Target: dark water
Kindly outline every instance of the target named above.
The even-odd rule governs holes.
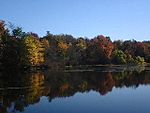
[[[128,70],[124,70],[116,72],[110,71],[108,70],[104,72],[75,72],[71,73],[55,72],[50,72],[50,71],[30,73],[10,72],[4,72],[0,74],[0,113],[21,113],[19,112],[28,113],[150,113],[150,71],[142,69],[142,70],[139,69],[135,71]]]

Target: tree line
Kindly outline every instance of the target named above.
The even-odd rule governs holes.
[[[135,40],[129,40],[123,41],[121,40],[111,41],[110,37],[99,35],[91,39],[82,37],[76,38],[71,35],[63,34],[56,35],[52,34],[51,34],[48,30],[46,35],[42,37],[39,37],[38,34],[30,32],[24,32],[21,27],[7,27],[4,21],[0,21],[0,67],[4,68],[13,67],[18,67],[25,68],[37,66],[47,66],[51,68],[80,65],[87,65],[110,64],[126,64],[131,65],[149,63],[150,61],[150,41],[144,41],[140,42]]]

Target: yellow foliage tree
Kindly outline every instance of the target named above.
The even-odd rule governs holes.
[[[61,56],[65,57],[66,55],[67,50],[69,47],[69,45],[68,44],[63,42],[59,42],[58,45],[58,51],[61,55]]]
[[[42,64],[44,61],[44,50],[45,50],[42,44],[39,39],[40,38],[35,37],[31,35],[32,36],[28,36],[24,38],[22,42],[23,42],[23,44],[24,48],[23,46],[24,52],[23,50],[24,54],[23,52],[24,57],[23,55],[22,60],[25,65],[34,66]]]

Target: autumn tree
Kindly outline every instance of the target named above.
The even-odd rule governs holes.
[[[144,46],[144,57],[147,63],[148,61],[150,64],[150,41],[145,41],[143,42]]]
[[[75,46],[76,53],[77,55],[76,54],[77,60],[77,64],[80,65],[85,65],[86,63],[86,55],[87,57],[86,53],[87,45],[87,40],[81,37],[77,39]]]
[[[134,40],[129,40],[125,41],[119,40],[112,42],[110,38],[102,35],[98,35],[97,37],[90,39],[81,37],[77,38],[70,35],[64,34],[54,35],[49,32],[48,31],[45,37],[39,38],[37,34],[30,32],[27,33],[23,31],[21,27],[14,27],[10,28],[6,26],[4,21],[0,21],[0,67],[6,67],[10,66],[15,67],[23,67],[38,66],[42,64],[44,64],[48,66],[55,67],[54,65],[60,65],[64,67],[66,66],[83,65],[111,64],[109,63],[118,64],[142,64],[146,62],[150,62],[150,42],[148,41],[141,42]]]
[[[60,59],[65,60],[67,56],[65,55],[67,55],[67,51],[69,47],[69,45],[67,43],[63,42],[58,42],[58,51]]]
[[[36,66],[42,64],[44,61],[44,48],[38,37],[35,37],[31,35],[28,35],[28,36],[22,39],[23,50],[22,53],[22,60],[21,60],[24,65],[31,66]]]
[[[134,57],[139,56],[144,57],[144,44],[142,42],[138,42],[135,40],[126,40],[128,41],[124,41],[122,45],[121,50],[123,50],[123,51],[128,53]]]
[[[96,62],[100,64],[106,64],[110,63],[111,55],[114,47],[112,42],[111,41],[109,37],[105,37],[101,35],[98,36],[90,41],[88,48],[87,53],[89,53],[88,57],[90,57],[87,59],[91,60],[92,57],[93,61],[95,58],[95,62],[94,60],[95,64]]]

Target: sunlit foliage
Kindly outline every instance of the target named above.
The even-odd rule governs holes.
[[[35,37],[31,35],[28,36],[22,39],[23,51],[22,56],[23,54],[22,58],[22,62],[26,65],[33,66],[42,64],[44,61],[44,48],[42,44],[38,38],[39,37]]]
[[[102,35],[98,35],[98,36],[90,39],[83,37],[76,38],[70,35],[63,34],[55,35],[52,34],[48,31],[46,35],[42,37],[39,37],[36,33],[28,32],[27,33],[23,31],[21,27],[13,27],[11,28],[7,27],[4,21],[0,21],[0,64],[1,68],[10,66],[15,67],[22,67],[20,68],[29,67],[34,67],[43,65],[56,69],[60,67],[80,65],[87,65],[110,64],[121,64],[132,65],[143,64],[146,62],[150,63],[150,43],[149,41],[145,41],[141,42],[134,40],[129,40],[125,41],[119,40],[112,42],[110,38]]]

